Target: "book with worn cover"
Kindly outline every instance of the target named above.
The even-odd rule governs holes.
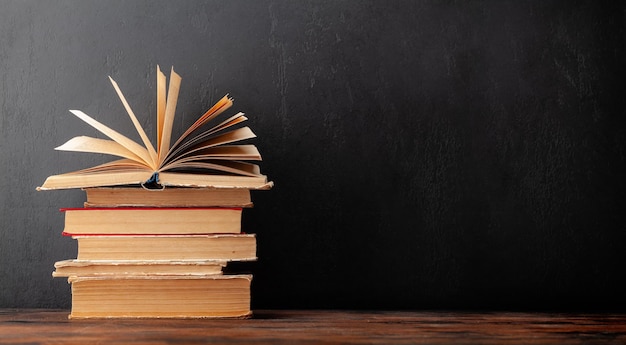
[[[256,236],[252,234],[210,234],[206,235],[72,235],[67,235],[77,240],[78,247],[77,260],[212,260],[235,261],[253,261],[257,260],[256,251]]]
[[[72,291],[72,308],[69,317],[73,319],[92,318],[245,318],[251,316],[250,301],[250,293],[251,275],[209,275],[199,276],[195,275],[163,276],[73,276],[69,277]]]
[[[152,235],[175,234],[181,235],[188,234],[235,233],[241,233],[241,208],[168,208],[122,207],[118,208],[67,208],[62,210],[65,214],[65,225],[63,233],[73,235]]]
[[[84,189],[87,199],[83,206],[86,208],[94,208],[139,207],[235,207],[250,208],[254,205],[251,199],[251,191],[243,188],[197,188],[173,187],[155,191],[148,189],[133,187],[120,186],[118,187],[96,187]]]
[[[54,265],[55,270],[52,274],[53,277],[90,276],[108,276],[112,277],[121,276],[154,276],[199,275],[208,275],[223,274],[223,268],[227,265],[227,260],[81,260],[72,259],[57,261]]]

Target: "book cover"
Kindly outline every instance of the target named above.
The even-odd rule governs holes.
[[[119,208],[69,208],[61,209],[65,214],[65,227],[63,233],[67,235],[101,235],[142,234],[147,235],[180,234],[241,233],[242,208],[189,208],[183,207],[169,208],[121,207]]]

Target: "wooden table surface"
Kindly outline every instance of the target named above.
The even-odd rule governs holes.
[[[246,343],[263,344],[531,344],[626,344],[626,314],[574,314],[570,313],[456,312],[354,311],[294,310],[256,311],[253,318],[241,320],[208,320],[204,319],[178,320],[159,319],[155,320],[67,320],[68,310],[34,310],[0,309],[0,344],[202,344],[213,343],[236,344]]]

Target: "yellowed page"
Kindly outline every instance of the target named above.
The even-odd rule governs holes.
[[[251,160],[262,161],[261,156],[257,148],[253,145],[225,145],[221,146],[204,148],[206,147],[199,147],[181,155],[172,163],[167,164],[162,167],[162,170],[167,170],[170,164],[185,162],[205,160],[210,159],[233,160]]]
[[[176,161],[187,160],[194,160],[209,159],[213,158],[218,159],[251,160],[261,160],[261,156],[257,148],[253,145],[248,144],[246,145],[225,145],[214,147],[204,148],[206,147],[200,147],[184,154],[185,157]]]
[[[169,186],[203,187],[222,188],[237,188],[260,189],[270,189],[274,184],[268,181],[265,175],[246,176],[218,175],[198,174],[170,173],[165,172],[159,172],[159,181],[162,185]]]
[[[182,77],[175,73],[173,67],[171,72],[166,104],[164,120],[163,123],[161,143],[159,149],[159,165],[165,158],[166,154],[169,150],[172,130],[180,85]]]
[[[212,138],[201,143],[201,146],[205,148],[226,144],[239,141],[249,139],[257,137],[256,136],[249,127],[243,127],[219,135]]]
[[[117,83],[110,77],[109,78],[110,80],[134,125],[143,142],[145,147],[150,155],[151,160],[149,165],[151,168],[156,170],[157,166],[157,154],[153,146],[139,122],[123,94]]]
[[[86,276],[95,276],[118,275],[126,276],[133,275],[143,276],[148,275],[155,276],[186,275],[223,274],[222,270],[228,262],[224,260],[81,260],[71,259],[67,260],[57,261],[54,265],[55,271],[52,273],[53,277]]]
[[[93,127],[132,152],[141,158],[146,167],[150,167],[151,158],[146,148],[143,147],[127,137],[103,124],[99,122],[83,112],[78,110],[70,110],[70,112]]]
[[[79,152],[85,152],[107,154],[127,158],[140,163],[144,163],[142,159],[115,141],[84,136],[79,136],[71,139],[62,145],[55,148],[55,150]]]
[[[152,172],[154,171],[143,164],[129,159],[120,159],[118,160],[112,161],[98,165],[76,171],[65,173],[66,174],[79,174],[92,173],[94,172],[99,173],[114,172],[121,170],[148,171]]]
[[[248,139],[254,138],[256,136],[249,127],[243,127],[219,135],[212,138],[208,140],[203,141],[196,145],[194,149],[204,149]],[[178,155],[167,160],[167,164],[164,164],[159,170],[165,170],[164,166],[172,164],[177,162],[179,158],[183,156],[187,156],[188,152],[183,155]]]
[[[249,163],[236,161],[222,160],[223,161],[201,162],[192,161],[186,162],[176,162],[167,166],[173,169],[175,168],[188,169],[208,169],[231,173],[241,175],[255,177],[260,176],[260,169],[257,165]],[[197,174],[201,180],[204,175]],[[159,173],[162,178],[164,173]],[[178,175],[183,175],[179,173],[172,173]],[[210,176],[212,175],[208,174],[206,175]],[[173,177],[172,180],[176,178]]]
[[[157,149],[160,150],[162,138],[163,126],[165,114],[166,104],[166,78],[165,74],[161,71],[159,66],[157,65],[157,122]]]
[[[191,139],[182,144],[178,145],[178,142],[173,146],[163,163],[169,163],[172,159],[177,157],[180,153],[185,151],[189,148],[197,145],[207,138],[213,135],[218,132],[226,129],[230,127],[246,121],[247,119],[242,112],[240,112],[225,121],[214,127],[195,136]]]
[[[226,120],[219,124],[213,127],[209,130],[206,132],[214,133],[225,129],[248,120],[248,119],[244,114],[243,112],[238,112],[238,113],[232,116]]]
[[[233,103],[231,98],[226,95],[204,114],[190,127],[185,131],[172,147],[174,149],[190,134],[200,127],[220,114],[224,111],[231,107]]]
[[[144,182],[152,176],[152,172],[148,171],[140,171],[136,170],[122,171],[124,170],[110,172],[92,173],[86,173],[82,174],[76,173],[72,173],[49,176],[41,187],[36,190],[70,189],[75,188],[80,188],[97,187],[105,185],[110,186],[118,185],[139,184]]]

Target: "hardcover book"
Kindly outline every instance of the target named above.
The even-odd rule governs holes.
[[[74,208],[62,209],[65,214],[65,226],[63,233],[73,235],[138,235],[189,234],[234,233],[241,233],[241,208],[191,208],[187,207],[175,208],[153,208],[126,207],[122,208]]]
[[[250,317],[250,293],[251,275],[218,275],[190,276],[126,276],[112,277],[106,276],[70,277],[69,280],[72,285],[72,308],[69,317],[74,319],[89,318],[242,318]]]

